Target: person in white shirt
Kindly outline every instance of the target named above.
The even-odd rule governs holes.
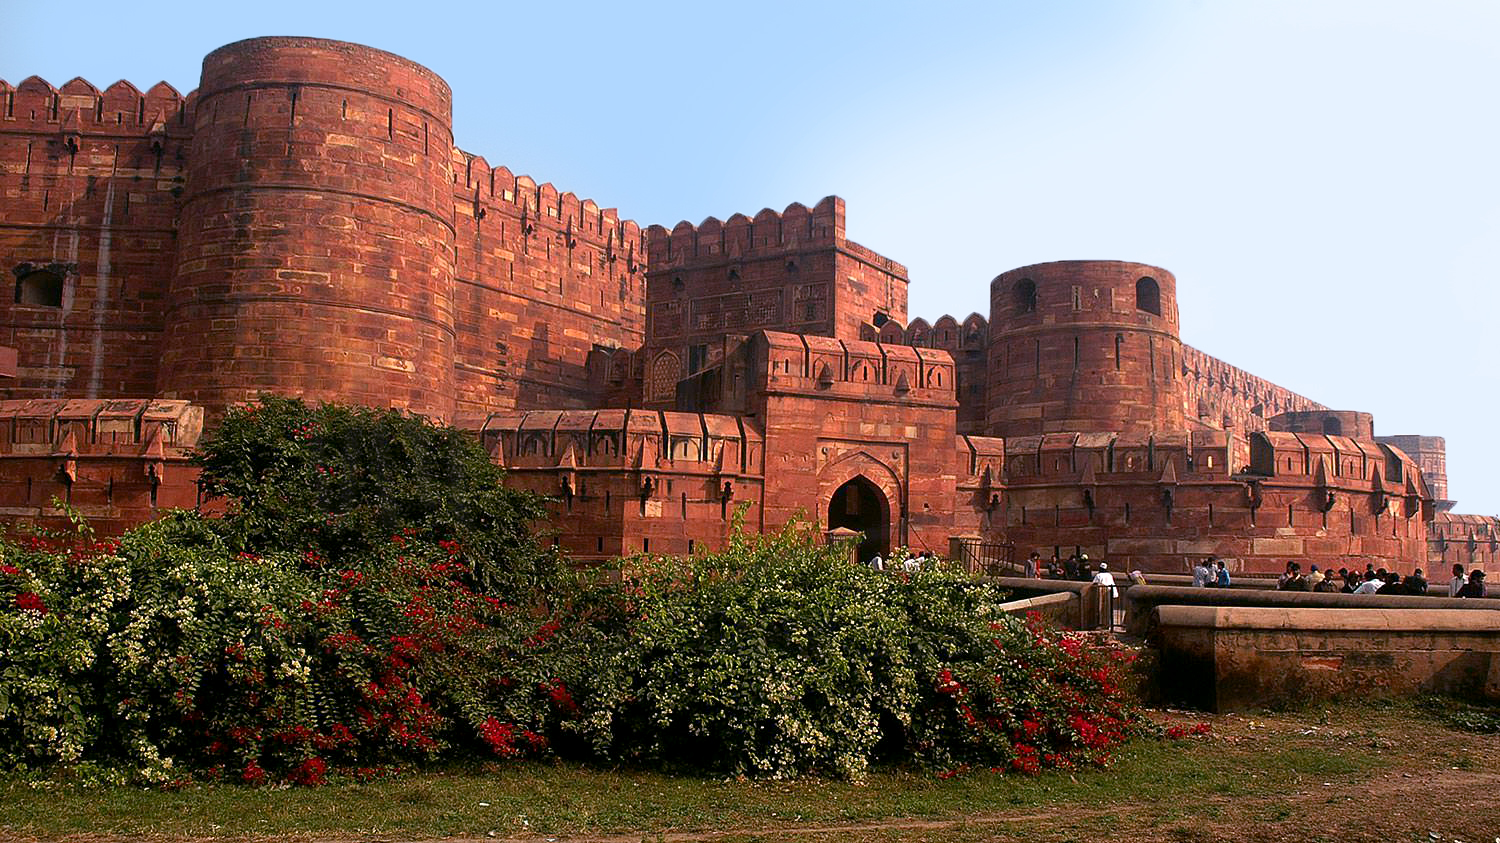
[[[1211,556],[1209,559],[1201,561],[1192,569],[1192,574],[1193,578],[1192,587],[1207,587],[1213,576],[1209,567],[1213,559]]]
[[[868,567],[875,572],[883,572],[885,567],[882,557],[877,552],[868,563]]]
[[[1353,592],[1355,594],[1375,594],[1386,583],[1378,577],[1371,577],[1360,584]]]
[[[1463,564],[1455,564],[1452,569],[1454,575],[1448,586],[1448,597],[1457,597],[1459,592],[1466,583]]]
[[[1090,582],[1094,585],[1108,587],[1112,598],[1118,596],[1118,592],[1114,578],[1108,568],[1107,562],[1101,561],[1098,566],[1098,571]]]

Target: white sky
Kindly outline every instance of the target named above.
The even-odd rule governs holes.
[[[1285,2],[889,2],[357,4],[262,1],[218,10],[175,0],[145,5],[78,1],[63,7],[19,1],[0,12],[0,76],[13,84],[34,73],[58,85],[80,75],[101,87],[124,77],[143,89],[163,78],[184,93],[196,86],[202,56],[223,43],[260,35],[309,35],[361,42],[406,56],[443,74],[455,91],[455,137],[462,148],[611,207],[645,224],[754,212],[837,193],[847,199],[850,237],[910,267],[912,316],[986,312],[989,279],[1010,268],[1047,260],[1097,258],[1152,262],[1177,275],[1183,341],[1329,406],[1375,413],[1377,434],[1417,433],[1447,437],[1450,492],[1464,512],[1500,513],[1491,331],[1500,308],[1500,96],[1500,2]]]

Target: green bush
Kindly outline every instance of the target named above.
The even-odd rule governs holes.
[[[531,531],[546,514],[539,497],[504,487],[502,470],[492,463],[472,434],[399,411],[340,405],[310,406],[298,399],[264,395],[257,403],[231,410],[204,444],[198,457],[205,492],[229,500],[231,512],[221,523],[226,537],[250,550],[313,550],[334,563],[382,546],[395,534],[426,543],[454,542],[463,547],[471,568],[464,576],[492,595],[550,590],[561,573],[556,555],[539,548]]]
[[[131,531],[118,543],[95,543],[85,533],[5,547],[0,600],[0,762],[11,768],[84,761],[129,764],[148,781],[166,782],[190,771],[232,777],[251,783],[280,779],[316,784],[332,766],[354,770],[427,759],[455,745],[511,756],[543,750],[556,717],[568,715],[549,667],[556,653],[546,599],[566,601],[575,590],[573,573],[531,539],[528,520],[542,511],[535,497],[501,487],[499,473],[472,438],[401,413],[334,407],[310,408],[296,400],[271,398],[232,413],[201,455],[207,488],[232,498],[222,519],[181,512]]]
[[[674,560],[638,559],[618,586],[630,625],[579,680],[583,716],[568,723],[601,757],[759,777],[785,777],[813,773],[859,779],[873,761],[915,762],[944,770],[976,763],[1025,771],[1107,758],[1107,750],[1126,737],[1132,718],[1107,658],[1075,637],[1062,636],[997,610],[1005,594],[960,572],[937,569],[892,577],[849,564],[842,551],[819,546],[793,530],[761,539],[737,535],[726,552]]]

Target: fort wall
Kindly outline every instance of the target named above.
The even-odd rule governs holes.
[[[18,376],[2,389],[9,398],[149,396],[155,393],[163,325],[163,305],[172,272],[179,198],[185,176],[193,104],[163,82],[144,92],[121,80],[102,90],[79,78],[57,88],[34,76],[13,87],[0,81],[0,256],[15,295],[0,295],[0,344],[18,350]]]
[[[1179,371],[1184,385],[1185,417],[1192,426],[1203,429],[1234,430],[1246,433],[1267,430],[1270,417],[1288,413],[1326,411],[1325,406],[1185,344]]]
[[[599,383],[591,383],[588,362],[593,349],[637,349],[643,343],[646,252],[644,236],[635,222],[620,219],[618,212],[500,167],[491,167],[484,159],[456,150],[453,171],[456,270],[455,303],[457,407],[460,413],[531,407],[583,407],[608,403]]]
[[[90,525],[102,535],[111,535],[152,519],[168,508],[192,508],[198,503],[197,488],[198,469],[189,463],[189,454],[203,433],[203,410],[181,401],[151,400],[40,399],[0,400],[0,515],[10,521],[65,525],[69,517],[56,503],[64,503],[89,520]]]
[[[1265,432],[1242,436],[1229,430],[1171,433],[1069,433],[1005,440],[1004,526],[992,536],[1015,542],[1019,551],[1066,555],[1080,550],[1126,570],[1184,572],[1187,561],[1213,554],[1224,559],[1234,573],[1275,574],[1290,560],[1335,567],[1355,559],[1406,572],[1427,560],[1427,522],[1432,518],[1431,501],[1414,463],[1400,451],[1345,437]]]

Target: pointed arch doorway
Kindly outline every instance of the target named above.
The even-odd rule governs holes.
[[[861,532],[863,536],[857,549],[857,558],[860,563],[866,562],[877,553],[884,557],[890,555],[890,505],[880,487],[860,474],[854,477],[836,489],[830,500],[827,518],[828,529],[845,528]]]

